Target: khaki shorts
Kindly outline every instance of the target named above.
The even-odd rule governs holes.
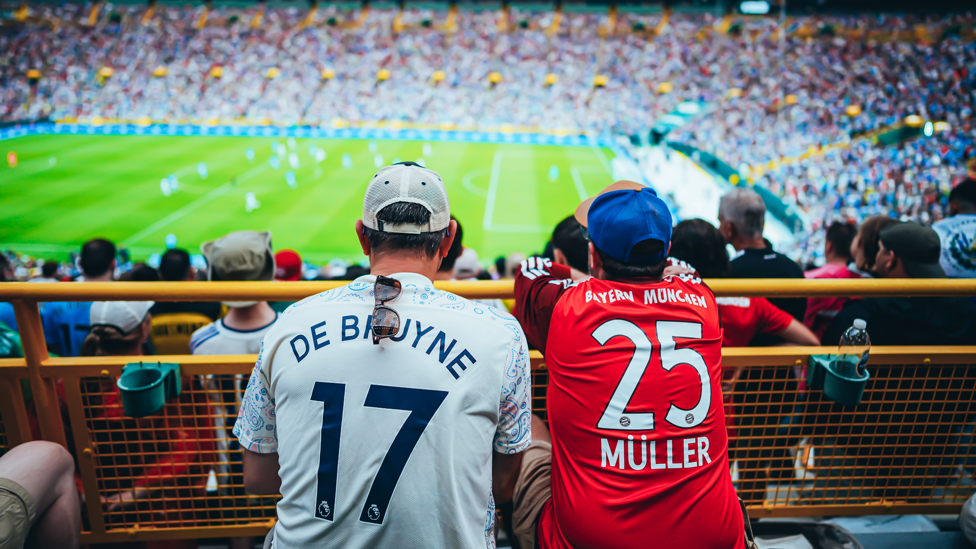
[[[514,489],[513,502],[513,533],[519,542],[521,549],[534,549],[536,544],[538,520],[542,509],[551,496],[551,475],[552,447],[551,443],[542,441],[533,441],[523,455],[519,478]]]
[[[30,495],[22,486],[8,479],[0,478],[0,549],[22,549],[25,543],[30,530],[36,520],[34,504]]]

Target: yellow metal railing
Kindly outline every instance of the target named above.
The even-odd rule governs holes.
[[[274,500],[244,493],[238,451],[224,426],[236,418],[236,406],[256,356],[156,356],[153,361],[181,363],[185,396],[154,417],[136,421],[120,415],[113,382],[132,357],[53,358],[47,355],[38,303],[56,301],[133,300],[178,301],[252,300],[293,301],[344,284],[335,282],[308,283],[168,283],[0,284],[0,301],[13,301],[24,349],[24,359],[0,359],[0,451],[31,439],[31,414],[35,414],[41,438],[67,446],[76,457],[86,497],[86,527],[82,543],[259,535],[265,533],[275,517]],[[827,354],[833,349],[816,347],[723,348],[723,368],[740,370],[724,395],[729,430],[733,480],[755,516],[786,516],[933,513],[956,513],[970,493],[976,453],[966,432],[976,421],[976,347],[874,347],[870,359],[872,379],[861,405],[844,409],[799,382],[811,354]],[[976,280],[709,280],[708,285],[719,296],[976,296]],[[513,298],[512,282],[438,282],[438,287],[472,298]],[[533,352],[533,410],[545,418],[548,374],[539,352]],[[144,488],[136,504],[116,510],[100,498],[135,487]],[[29,412],[19,382],[29,379],[34,399]]]

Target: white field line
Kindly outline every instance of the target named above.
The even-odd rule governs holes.
[[[490,178],[489,186],[483,221],[483,229],[487,231],[492,230],[492,221],[497,197],[498,185],[500,174],[500,169],[502,158],[502,152],[497,150],[494,155]]]
[[[613,180],[613,174],[611,166],[609,161],[605,154],[601,148],[591,144],[591,149],[600,161],[604,168]]]
[[[571,166],[570,172],[580,199],[582,201],[586,200],[588,196],[580,176],[578,169],[574,166]]]
[[[479,168],[469,172],[462,177],[461,183],[464,189],[477,196],[483,197],[487,197],[487,191],[474,185],[472,181],[474,178],[482,176],[490,170],[483,168]]]
[[[227,182],[216,188],[180,209],[175,211],[153,224],[132,236],[119,243],[124,246],[129,246],[145,238],[159,230],[181,219],[190,213],[198,209],[205,204],[222,195],[229,191],[233,186],[231,182]],[[236,179],[238,185],[270,167],[266,162],[261,165],[253,168],[241,176]]]

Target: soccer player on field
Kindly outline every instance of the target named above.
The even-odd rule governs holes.
[[[233,430],[243,446],[245,485],[251,493],[281,493],[273,536],[274,548],[318,547],[369,548],[383,547],[494,548],[494,505],[510,501],[523,452],[531,442],[530,372],[526,339],[516,320],[507,313],[434,288],[432,281],[457,231],[441,176],[410,161],[380,169],[366,188],[362,220],[356,223],[357,234],[372,271],[347,285],[300,301],[287,309],[266,336]]]
[[[714,295],[695,274],[664,276],[673,222],[667,206],[649,187],[623,180],[606,188],[599,196],[582,203],[575,213],[589,240],[590,279],[573,284],[569,268],[538,257],[528,258],[515,278],[516,314],[530,342],[544,351],[549,375],[547,410],[552,439],[549,443],[541,420],[534,419],[534,441],[526,453],[515,492],[513,524],[522,547],[561,548],[745,548],[744,512],[732,487],[720,383],[722,330]]]

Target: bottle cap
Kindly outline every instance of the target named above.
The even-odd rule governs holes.
[[[866,329],[866,321],[862,319],[855,319],[853,323],[854,328],[856,328],[860,330],[862,330]]]

